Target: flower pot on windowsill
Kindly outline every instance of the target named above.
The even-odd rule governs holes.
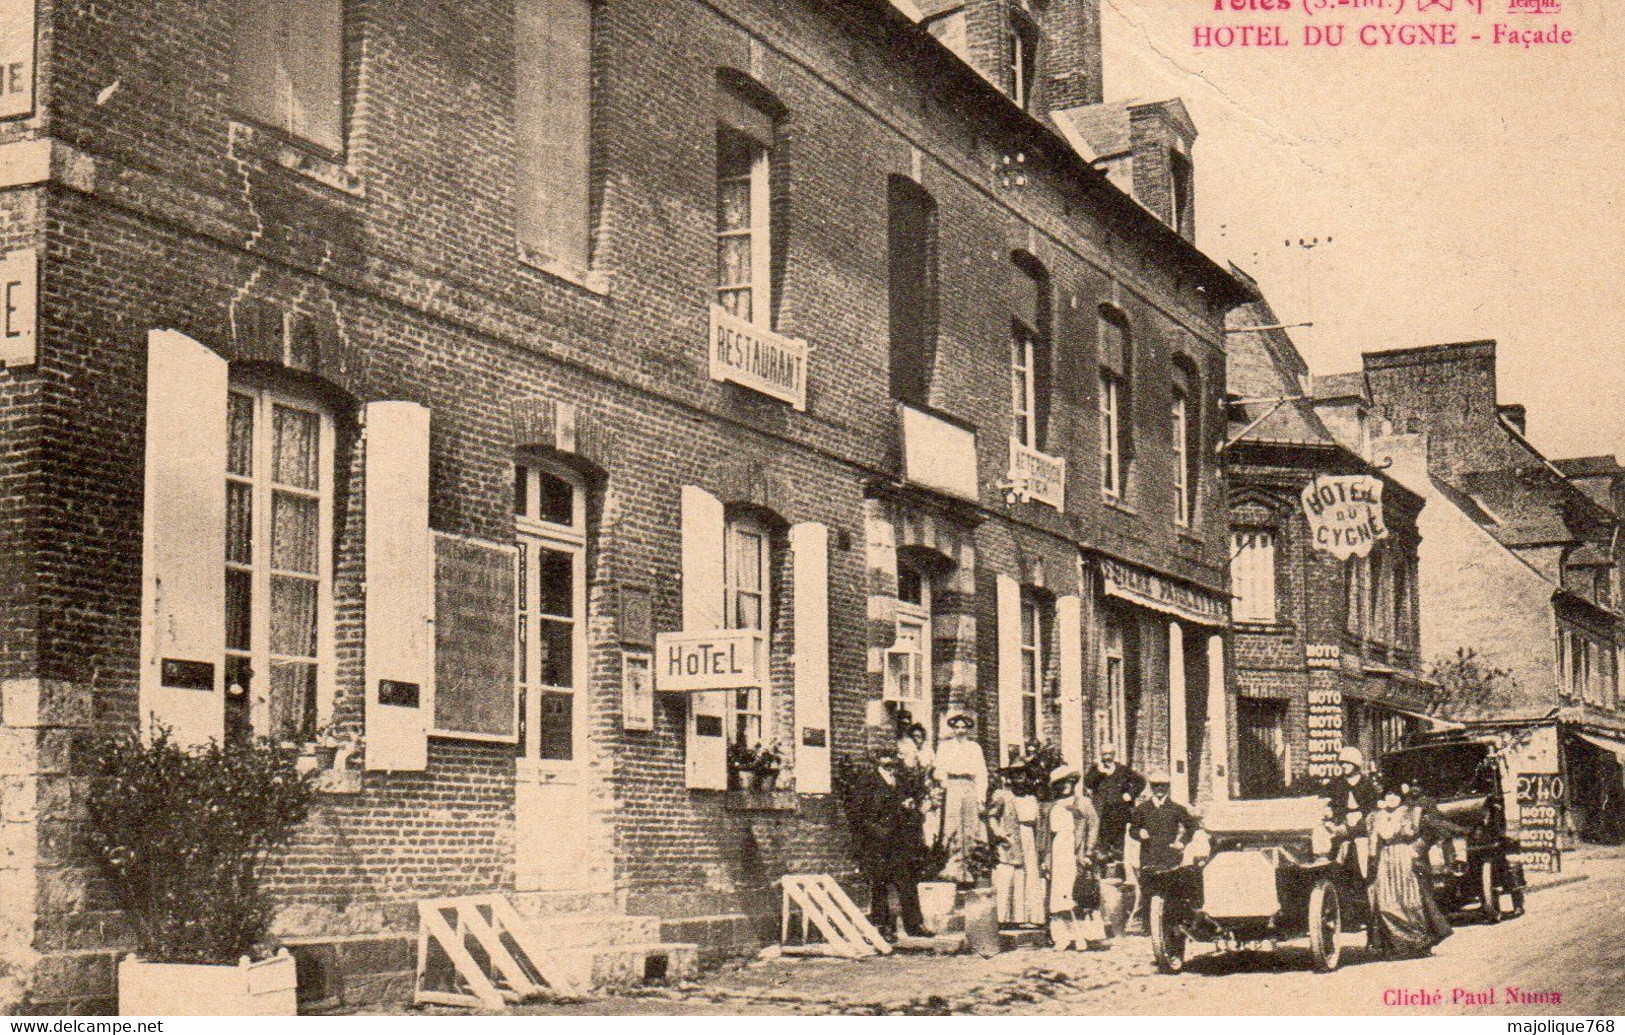
[[[295,1016],[297,1012],[296,970],[294,958],[283,948],[276,957],[253,964],[245,957],[236,966],[150,963],[130,954],[118,966],[119,1011],[121,1016]]]
[[[779,771],[757,772],[755,776],[755,783],[754,790],[765,793],[776,790],[779,776]]]

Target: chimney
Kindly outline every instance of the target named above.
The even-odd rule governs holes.
[[[1051,111],[1100,104],[1103,99],[1103,73],[1100,0],[1050,0],[1038,16],[1046,42],[1041,74],[1046,89],[1045,108]]]
[[[1115,102],[1052,111],[1052,116],[1061,132],[1083,156],[1105,172],[1111,181],[1186,239],[1194,243],[1195,199],[1193,151],[1197,130],[1182,100],[1176,98],[1153,102]]]
[[[1527,435],[1526,427],[1527,419],[1527,412],[1524,404],[1504,404],[1498,406],[1498,412],[1501,418],[1516,429],[1520,435]]]

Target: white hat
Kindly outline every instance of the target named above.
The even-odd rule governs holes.
[[[1340,750],[1338,757],[1340,763],[1349,763],[1362,768],[1364,764],[1364,758],[1363,754],[1359,748],[1351,746],[1346,746]]]
[[[1049,781],[1052,785],[1063,781],[1067,779],[1076,779],[1080,775],[1077,769],[1069,765],[1062,765],[1051,771],[1049,775]]]

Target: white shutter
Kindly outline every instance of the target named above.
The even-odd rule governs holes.
[[[725,515],[721,501],[698,487],[683,486],[681,500],[681,544],[683,623],[685,630],[714,630],[723,628]],[[692,789],[721,790],[727,789],[726,728],[728,708],[728,691],[687,694],[688,708],[686,728],[686,785]]]
[[[411,402],[376,402],[366,406],[366,565],[365,677],[366,767],[370,770],[423,771],[427,766],[427,734],[433,710],[434,640],[434,551],[428,511],[430,411]]]
[[[1022,716],[1021,625],[1021,594],[1019,584],[1007,576],[997,575],[996,583],[998,674],[998,711],[999,737],[998,766],[1004,766],[1012,746],[1020,750],[1024,745]]]
[[[1060,743],[1063,758],[1068,764],[1081,768],[1084,763],[1083,656],[1081,598],[1075,595],[1059,597],[1056,602],[1058,660],[1059,664],[1061,732]]]
[[[228,363],[203,345],[174,331],[160,330],[149,333],[147,378],[140,723],[144,735],[153,721],[170,728],[177,743],[191,746],[224,739],[225,559]]]
[[[831,761],[832,733],[830,729],[829,681],[828,530],[823,524],[811,522],[795,525],[789,533],[793,558],[794,619],[794,741],[796,789],[802,793],[827,794],[831,789]]]

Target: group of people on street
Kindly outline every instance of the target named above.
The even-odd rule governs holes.
[[[1370,947],[1388,957],[1424,956],[1452,933],[1451,925],[1432,893],[1430,847],[1440,845],[1447,866],[1453,857],[1453,838],[1469,836],[1469,831],[1448,821],[1419,787],[1406,784],[1382,789],[1364,771],[1364,756],[1357,747],[1344,747],[1339,757],[1342,774],[1326,782],[1322,791],[1329,801],[1328,823],[1337,839],[1335,850],[1346,864],[1350,853],[1367,883],[1370,909]]]
[[[1159,770],[1147,778],[1117,759],[1115,745],[1104,745],[1085,772],[1033,748],[990,773],[971,715],[958,711],[947,718],[945,737],[933,752],[923,728],[901,715],[896,748],[876,752],[855,801],[849,801],[859,863],[869,882],[871,922],[887,935],[895,932],[891,902],[895,895],[904,934],[927,935],[917,889],[919,881],[945,880],[967,888],[985,877],[992,885],[1000,926],[1047,928],[1056,948],[1096,948],[1121,926],[1143,929],[1144,900],[1138,893],[1139,872],[1178,868],[1200,826],[1197,817],[1171,797],[1169,775]],[[1426,955],[1452,931],[1431,890],[1429,849],[1437,843],[1450,859],[1451,839],[1469,835],[1442,815],[1418,787],[1381,788],[1365,771],[1362,752],[1351,746],[1340,753],[1341,774],[1296,791],[1325,797],[1334,851],[1344,864],[1357,866],[1368,887],[1372,948],[1389,957]],[[1116,911],[1109,927],[1103,882],[1117,901],[1136,903]]]
[[[1111,933],[1103,908],[1102,881],[1132,893],[1138,867],[1125,858],[1125,847],[1135,848],[1146,866],[1176,865],[1197,824],[1191,814],[1169,796],[1169,775],[1154,772],[1149,780],[1117,760],[1115,746],[1105,745],[1084,773],[1044,749],[1032,748],[990,773],[971,714],[956,711],[947,717],[945,738],[932,751],[923,728],[901,713],[895,748],[876,752],[855,804],[854,834],[861,867],[870,884],[870,920],[884,933],[894,930],[891,900],[895,895],[903,932],[914,937],[924,932],[916,882],[937,879],[968,887],[987,877],[994,891],[998,921],[1003,927],[1047,927],[1056,947],[1084,949],[1102,944]]]

